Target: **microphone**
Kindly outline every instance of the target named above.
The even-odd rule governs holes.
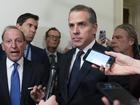
[[[47,87],[46,96],[46,101],[52,94],[53,88],[55,84],[56,76],[56,67],[57,69],[56,64],[54,61],[51,65],[50,70],[50,74],[48,83]]]

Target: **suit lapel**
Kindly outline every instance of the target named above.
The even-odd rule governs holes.
[[[38,52],[36,49],[36,47],[31,44],[30,47],[31,45],[31,61],[38,61],[38,60],[37,56]]]
[[[33,51],[34,52],[34,47],[32,45],[31,43],[31,45],[31,61],[34,61],[34,56],[35,58],[34,54],[33,52],[32,54]]]
[[[26,87],[27,84],[29,84],[29,81],[31,77],[31,74],[32,74],[32,69],[31,69],[32,67],[30,67],[31,65],[29,66],[29,62],[26,59],[24,59],[24,66],[23,66],[22,88],[24,90],[24,87]],[[29,68],[30,67],[30,68]]]
[[[102,49],[103,46],[99,44],[96,42],[95,42],[94,46],[91,48],[100,52],[104,51]]]
[[[57,61],[58,63],[61,58],[62,54],[58,52],[57,53]]]
[[[70,100],[78,88],[80,84],[80,83],[88,73],[91,67],[91,64],[87,62],[84,62],[82,66],[80,72],[79,70],[79,75],[77,79],[77,83],[76,83],[74,88],[73,89],[72,94],[71,92],[71,96],[69,96],[69,100]],[[97,50],[100,49],[96,41],[92,48],[93,49]],[[68,91],[68,90],[67,89],[67,91]]]
[[[33,71],[31,65],[29,64],[30,62],[25,59],[24,60],[23,71],[22,84],[22,88],[21,92],[22,96],[21,97],[21,103],[24,104],[22,103],[24,98],[25,98],[25,94],[27,90],[28,87],[31,87],[29,86],[30,84],[31,77],[33,73],[31,72]],[[29,67],[30,67],[30,68],[29,69]]]
[[[60,90],[64,92],[61,92],[63,95],[65,99],[66,100],[68,96],[67,92],[68,94],[68,88],[67,88],[69,80],[69,71],[71,63],[72,58],[75,51],[75,49],[72,49],[71,51],[67,53],[64,57],[65,61],[64,59],[63,64],[65,63],[64,69],[63,67],[64,72],[63,77],[64,75],[64,80],[61,81],[64,81],[63,85],[63,89],[65,90]]]
[[[74,88],[73,89],[72,94],[71,92],[71,96],[69,96],[69,100],[70,100],[80,85],[80,83],[84,78],[89,71],[91,69],[89,69],[91,65],[89,63],[85,62],[84,62],[82,66],[80,71],[79,72],[78,78],[77,79],[77,83],[76,83]]]
[[[0,91],[2,91],[3,95],[0,96],[5,96],[5,98],[8,102],[6,103],[10,103],[10,98],[8,86],[7,72],[6,65],[6,59],[2,62],[1,62],[0,66],[1,64],[0,69],[0,76],[1,80],[0,78],[0,83],[1,87],[0,85],[1,89],[0,87],[1,90]],[[4,101],[4,100],[3,99],[3,101]]]

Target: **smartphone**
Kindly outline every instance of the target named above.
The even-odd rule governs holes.
[[[101,30],[99,34],[99,39],[101,40],[105,40],[106,38],[106,32],[103,30]]]
[[[119,84],[114,82],[109,82],[111,83],[98,83],[97,86],[98,90],[108,98],[111,103],[114,103],[112,102],[116,99],[120,101],[121,105],[140,105],[140,104],[137,99],[133,96],[126,90],[120,85]]]
[[[111,67],[115,60],[115,58],[100,52],[96,51],[92,49],[90,51],[89,49],[87,53],[84,57],[84,60],[96,65],[97,66],[101,67],[99,66],[106,67],[107,63],[109,67],[110,66]]]

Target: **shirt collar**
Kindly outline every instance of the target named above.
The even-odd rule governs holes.
[[[55,54],[53,55],[57,56],[57,52],[56,51],[53,53],[49,52],[46,47],[46,51],[48,55],[48,56],[52,54]]]
[[[27,44],[26,45],[25,49],[27,50],[30,45],[31,47],[31,44],[29,43]]]
[[[13,66],[14,62],[7,57],[6,61],[8,69],[9,68],[11,68]],[[23,56],[21,59],[16,62],[21,66],[23,66]]]
[[[90,44],[83,49],[84,53],[85,53],[90,49],[92,48],[95,43],[95,40],[93,40]],[[79,50],[78,47],[77,49],[76,47],[76,54]]]

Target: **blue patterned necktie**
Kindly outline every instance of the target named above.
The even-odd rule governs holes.
[[[78,74],[78,73],[80,70],[81,59],[81,55],[85,53],[81,50],[77,53],[77,55],[73,65],[72,70],[70,75],[68,88],[69,92],[68,95],[69,93],[69,97],[70,96],[72,92],[70,91],[72,91],[74,86],[76,83],[77,78]]]
[[[20,82],[18,70],[17,68],[19,64],[18,63],[14,63],[14,65],[13,63],[14,69],[11,76],[11,88],[10,93],[11,105],[20,105]]]

